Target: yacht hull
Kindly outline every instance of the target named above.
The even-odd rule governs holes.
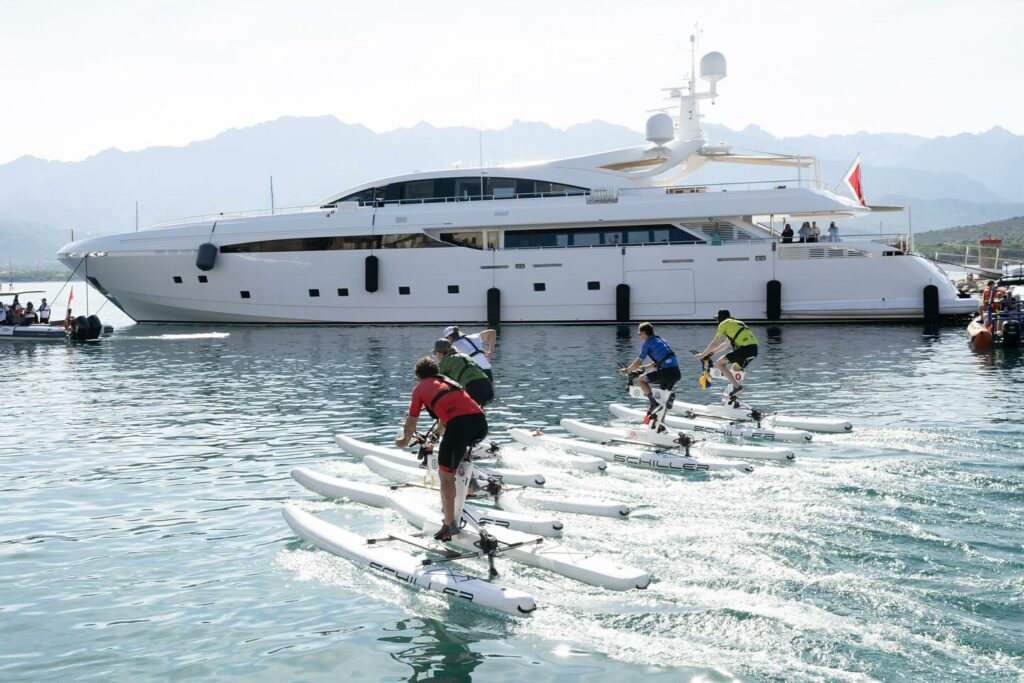
[[[767,282],[781,282],[781,321],[911,320],[923,318],[923,286],[933,284],[950,289],[940,297],[940,310],[945,316],[969,313],[975,305],[956,300],[952,287],[929,262],[914,256],[778,258],[791,247],[754,243],[733,245],[649,245],[618,248],[537,249],[484,251],[465,248],[377,250],[378,288],[374,293],[366,290],[366,260],[370,251],[331,251],[286,253],[220,254],[214,268],[206,273],[195,268],[196,250],[126,253],[88,258],[88,277],[128,315],[138,322],[295,324],[436,323],[487,321],[487,291],[493,287],[500,292],[500,322],[617,322],[616,289],[621,284],[629,285],[629,320],[707,323],[719,308],[728,307],[736,317],[749,321],[768,320]],[[63,261],[70,269],[79,265],[81,258],[64,257]]]

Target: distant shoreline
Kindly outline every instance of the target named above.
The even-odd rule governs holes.
[[[40,270],[18,270],[13,274],[9,271],[0,271],[0,283],[37,282],[60,282],[65,281],[68,277],[69,272],[66,270]]]

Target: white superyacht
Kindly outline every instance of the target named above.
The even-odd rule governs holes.
[[[971,312],[976,304],[961,298],[940,269],[924,258],[910,253],[905,242],[845,237],[842,242],[788,242],[779,237],[782,224],[843,219],[871,212],[861,203],[830,192],[812,180],[755,189],[684,183],[708,161],[810,167],[809,157],[735,155],[727,147],[708,144],[701,125],[700,101],[717,96],[717,82],[727,74],[724,56],[712,51],[700,60],[700,76],[711,85],[698,93],[695,67],[685,88],[672,94],[680,100],[677,117],[657,112],[647,122],[648,145],[535,164],[422,172],[383,179],[346,190],[313,207],[300,210],[221,215],[143,230],[71,242],[60,249],[60,261],[86,278],[131,318],[140,322],[299,323],[620,322],[640,320],[707,323],[720,307],[747,321],[827,321],[932,319]]]

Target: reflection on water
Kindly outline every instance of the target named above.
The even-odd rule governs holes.
[[[0,602],[5,636],[0,641],[0,675],[5,679],[81,679],[413,680],[726,680],[731,676],[783,680],[867,678],[1010,680],[1021,676],[1019,577],[1024,573],[1019,508],[1024,501],[1022,355],[1015,352],[971,353],[961,327],[802,325],[753,326],[765,349],[749,368],[747,400],[768,410],[850,418],[854,434],[817,436],[792,465],[760,464],[753,474],[688,477],[628,469],[588,475],[559,467],[557,455],[544,462],[551,491],[623,500],[636,510],[629,521],[565,515],[565,543],[649,570],[656,579],[647,590],[615,594],[504,559],[501,582],[534,593],[541,609],[519,621],[408,589],[297,541],[280,518],[281,502],[295,502],[324,518],[364,535],[411,528],[393,512],[319,499],[292,482],[289,470],[302,465],[360,481],[377,480],[333,445],[339,430],[386,444],[405,417],[415,359],[429,352],[441,326],[300,328],[154,325],[120,328],[113,338],[94,345],[0,344],[0,363],[27,378],[9,385],[7,419],[0,421]],[[502,442],[508,426],[556,426],[563,416],[608,423],[607,402],[624,400],[624,380],[614,371],[639,351],[634,325],[620,326],[504,326],[494,358],[498,400],[488,409],[492,436]],[[684,353],[705,346],[715,329],[707,326],[658,325],[658,331],[681,355],[680,399],[713,402],[718,391],[700,392],[700,365]],[[511,453],[505,466],[537,468]]]
[[[390,653],[392,658],[409,666],[413,672],[407,680],[411,683],[467,683],[473,679],[471,675],[484,658],[470,648],[475,639],[467,640],[454,633],[437,620],[405,620],[395,623],[393,628],[386,631],[393,634],[378,638],[382,642],[401,645],[402,649]]]

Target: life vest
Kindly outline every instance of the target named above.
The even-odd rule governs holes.
[[[481,354],[484,354],[485,352],[473,342],[471,338],[466,335],[460,335],[455,341],[459,341],[464,340],[474,349],[471,353],[467,354],[471,357]]]
[[[659,360],[654,358],[653,354],[650,355],[652,361],[657,369],[661,369],[664,362],[671,358],[676,357],[675,352],[671,350],[671,348],[659,335],[654,335],[651,339],[657,339],[662,342],[669,351],[664,357]]]
[[[461,398],[455,397],[456,404],[450,407],[455,414],[447,416],[444,421],[463,415],[482,413],[476,402],[465,393],[461,386],[441,376],[435,376],[420,381],[429,383],[427,390],[420,393],[421,400],[428,413],[434,418],[438,419],[438,408],[440,400],[444,397],[453,394],[462,394]],[[434,391],[433,395],[428,394],[430,390]]]
[[[454,374],[449,374],[450,377],[464,387],[468,383],[465,379],[467,371],[471,372],[473,367],[478,370],[477,377],[473,377],[468,380],[470,382],[479,378],[487,379],[486,374],[474,363],[472,359],[465,354],[457,352],[453,349],[442,358],[441,363],[446,365],[453,361],[458,361],[462,367]]]
[[[731,336],[726,333],[725,334],[734,349],[741,347],[737,345],[736,340],[743,331],[746,330],[753,336],[752,332],[746,324],[738,320],[729,318],[740,325],[733,336]],[[756,336],[755,338],[755,346],[756,344]],[[748,344],[743,346],[749,346]]]

